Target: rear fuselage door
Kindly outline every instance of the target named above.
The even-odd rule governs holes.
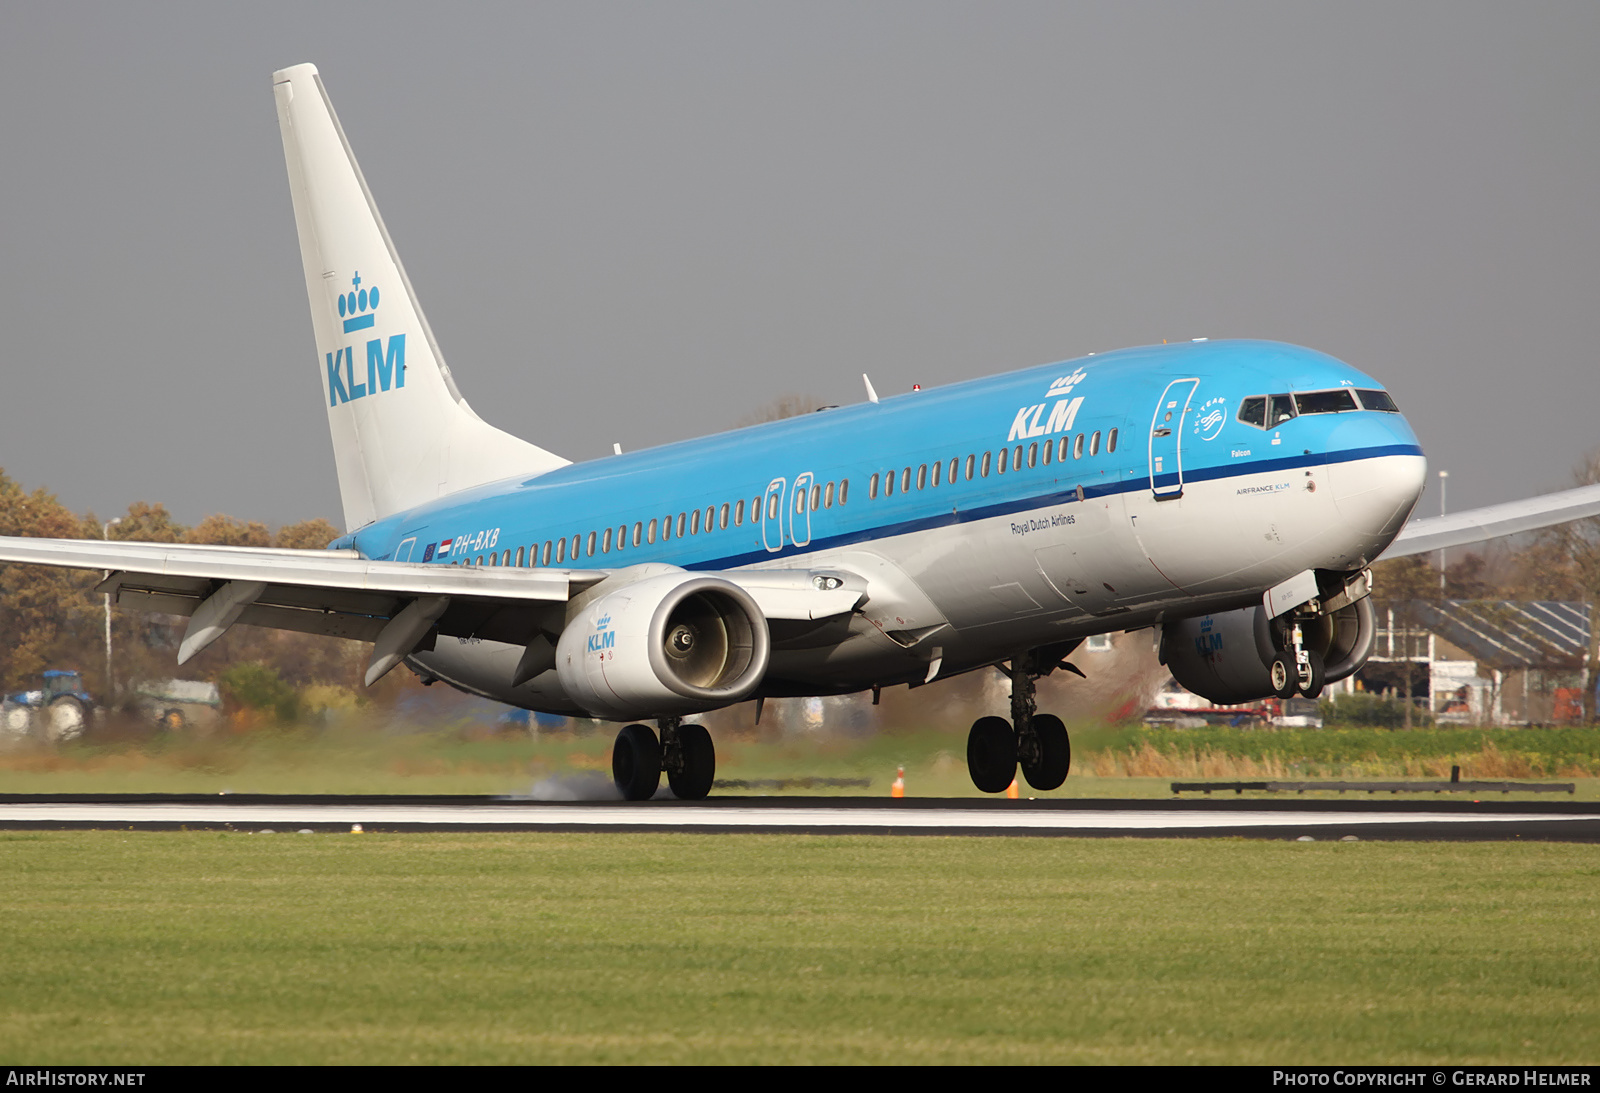
[[[1199,382],[1198,377],[1171,381],[1158,402],[1152,418],[1149,437],[1149,469],[1152,492],[1157,501],[1182,497],[1183,485],[1181,454],[1182,425],[1192,396]]]

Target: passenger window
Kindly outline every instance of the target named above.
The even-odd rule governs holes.
[[[1067,458],[1069,447],[1071,443],[1071,435],[1062,437],[1059,443],[1058,462],[1065,462]]]
[[[652,518],[646,527],[645,539],[646,543],[653,544],[656,538],[657,524],[656,519]]]
[[[488,556],[489,565],[492,567],[498,567],[500,563],[499,556],[491,552]]]
[[[816,511],[821,508],[821,498],[822,486],[818,484],[812,487],[811,510]]]
[[[1303,415],[1344,412],[1356,410],[1357,406],[1353,392],[1347,387],[1326,391],[1300,393],[1295,396],[1296,406],[1299,414]]]
[[[766,519],[777,519],[779,514],[780,498],[778,493],[774,492],[769,496],[766,514]]]
[[[879,474],[875,473],[869,478],[869,499],[876,499],[878,495]]]
[[[794,510],[795,514],[803,514],[806,510],[807,491],[803,488],[795,491],[794,496]]]
[[[1266,428],[1266,410],[1267,398],[1262,396],[1244,398],[1237,416],[1239,421],[1261,428]]]
[[[567,540],[564,538],[557,542],[556,562],[558,565],[564,563],[566,556],[566,550]]]
[[[932,485],[936,488],[941,485],[942,479],[943,465],[942,461],[932,464],[933,470]]]
[[[627,529],[626,524],[618,527],[615,542],[616,548],[619,552],[627,546]]]
[[[884,478],[884,493],[885,497],[891,496],[895,493],[896,475],[892,472],[888,472]]]
[[[1043,459],[1043,463],[1047,466],[1051,464],[1055,450],[1055,446],[1054,442],[1046,442],[1042,450]]]
[[[1089,454],[1093,456],[1098,454],[1101,436],[1100,431],[1096,430],[1093,434],[1090,441]]]
[[[642,522],[636,522],[633,528],[632,545],[636,547],[641,545],[643,527]]]
[[[901,481],[900,488],[902,493],[908,492],[910,488],[911,476],[911,469],[908,466],[901,471]]]
[[[1275,394],[1270,397],[1268,419],[1268,428],[1274,428],[1291,419],[1296,415],[1292,396],[1285,394]]]
[[[1038,458],[1038,444],[1035,442],[1028,446],[1027,461],[1027,466],[1030,468],[1037,466]]]
[[[849,479],[842,479],[839,484],[838,499],[838,503],[842,506],[846,504],[849,484]]]
[[[662,519],[661,532],[663,542],[673,539],[673,519],[670,514]]]
[[[552,541],[545,541],[542,551],[542,565],[548,567],[551,563],[551,558],[553,545]]]
[[[517,548],[516,561],[516,567],[521,568],[525,567],[526,547],[520,546]]]
[[[980,470],[980,476],[985,478],[989,476],[991,467],[992,453],[986,451],[983,455]]]
[[[975,476],[975,456],[970,454],[966,457],[965,474],[965,480],[972,481]]]
[[[1388,392],[1376,389],[1359,389],[1358,393],[1361,403],[1366,410],[1394,413],[1398,413],[1398,407]]]
[[[572,558],[574,561],[578,558],[581,533],[577,533],[572,537],[570,551]]]
[[[1022,446],[1018,445],[1013,454],[1012,465],[1013,469],[1019,470],[1023,468],[1023,457],[1024,451]]]
[[[709,506],[705,511],[704,524],[705,529],[708,533],[713,530],[715,510],[715,506]]]
[[[698,535],[700,528],[701,512],[697,508],[691,515],[689,531],[691,535]],[[774,494],[774,499],[776,499],[776,494]]]
[[[602,539],[602,553],[608,553],[611,551],[613,535],[613,529],[607,527],[604,532]]]
[[[825,488],[823,500],[823,508],[831,508],[833,504],[834,492],[834,483],[830,481]]]
[[[949,463],[947,478],[950,484],[954,484],[957,482],[960,462],[960,456],[952,457]]]
[[[719,512],[719,528],[726,529],[729,524],[730,507],[727,503],[723,503]]]
[[[1073,456],[1074,460],[1082,458],[1084,450],[1085,435],[1080,433],[1075,438],[1073,449]]]
[[[596,553],[596,547],[597,533],[592,531],[588,534],[586,546],[586,554],[590,557],[594,557]]]
[[[917,473],[917,486],[918,490],[924,490],[927,486],[927,476],[928,472],[927,465],[924,464],[919,466]]]
[[[997,473],[1002,474],[1007,473],[1009,462],[1009,449],[1002,448],[996,453],[997,459],[996,458]]]
[[[744,514],[745,502],[741,499],[735,504],[734,515],[734,523],[736,527],[742,526]]]
[[[1118,429],[1114,428],[1109,432],[1107,439],[1107,444],[1106,449],[1108,454],[1115,452],[1117,445]]]

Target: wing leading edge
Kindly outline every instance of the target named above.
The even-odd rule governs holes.
[[[1589,485],[1546,495],[1468,510],[1444,516],[1415,519],[1408,523],[1381,557],[1385,560],[1409,556],[1548,527],[1571,521],[1600,515],[1600,485]]]
[[[540,635],[559,636],[571,598],[614,577],[630,581],[629,571],[429,565],[368,560],[352,550],[323,551],[35,538],[0,537],[0,561],[105,571],[106,576],[96,588],[129,609],[188,617],[191,621],[180,647],[179,663],[188,660],[237,623],[366,641],[375,644],[369,684],[401,661],[406,653],[430,649],[437,635],[469,637],[526,646]],[[808,571],[754,570],[716,574],[744,587],[769,619],[816,619],[852,611],[864,597],[866,582],[854,578],[835,588],[819,588]]]

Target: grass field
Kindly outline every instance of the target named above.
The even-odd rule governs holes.
[[[0,793],[122,792],[407,793],[528,794],[536,789],[605,788],[612,734],[491,734],[482,726],[463,722],[429,732],[392,732],[356,725],[337,730],[291,729],[220,735],[208,739],[152,738],[0,752]],[[1168,797],[1172,780],[1445,779],[1457,764],[1466,779],[1574,781],[1579,799],[1600,800],[1600,729],[1290,730],[1171,730],[1084,725],[1073,727],[1074,771],[1062,789],[1043,796]],[[798,789],[792,792],[886,795],[898,766],[905,766],[911,796],[976,796],[966,771],[964,733],[901,730],[864,737],[803,737],[772,741],[724,734],[717,739],[719,777],[751,780],[807,777],[868,779],[868,787]]]
[[[25,1064],[646,1062],[1101,1063],[1592,1063],[1600,1052],[1600,861],[1591,845],[632,835],[359,835],[0,832],[6,923],[0,934],[0,1062]]]

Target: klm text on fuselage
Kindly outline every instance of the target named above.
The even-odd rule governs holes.
[[[382,338],[367,341],[365,382],[356,382],[353,347],[346,347],[333,353],[325,353],[330,407],[384,391],[403,388],[405,381],[405,334],[399,333],[389,337],[386,350]]]

